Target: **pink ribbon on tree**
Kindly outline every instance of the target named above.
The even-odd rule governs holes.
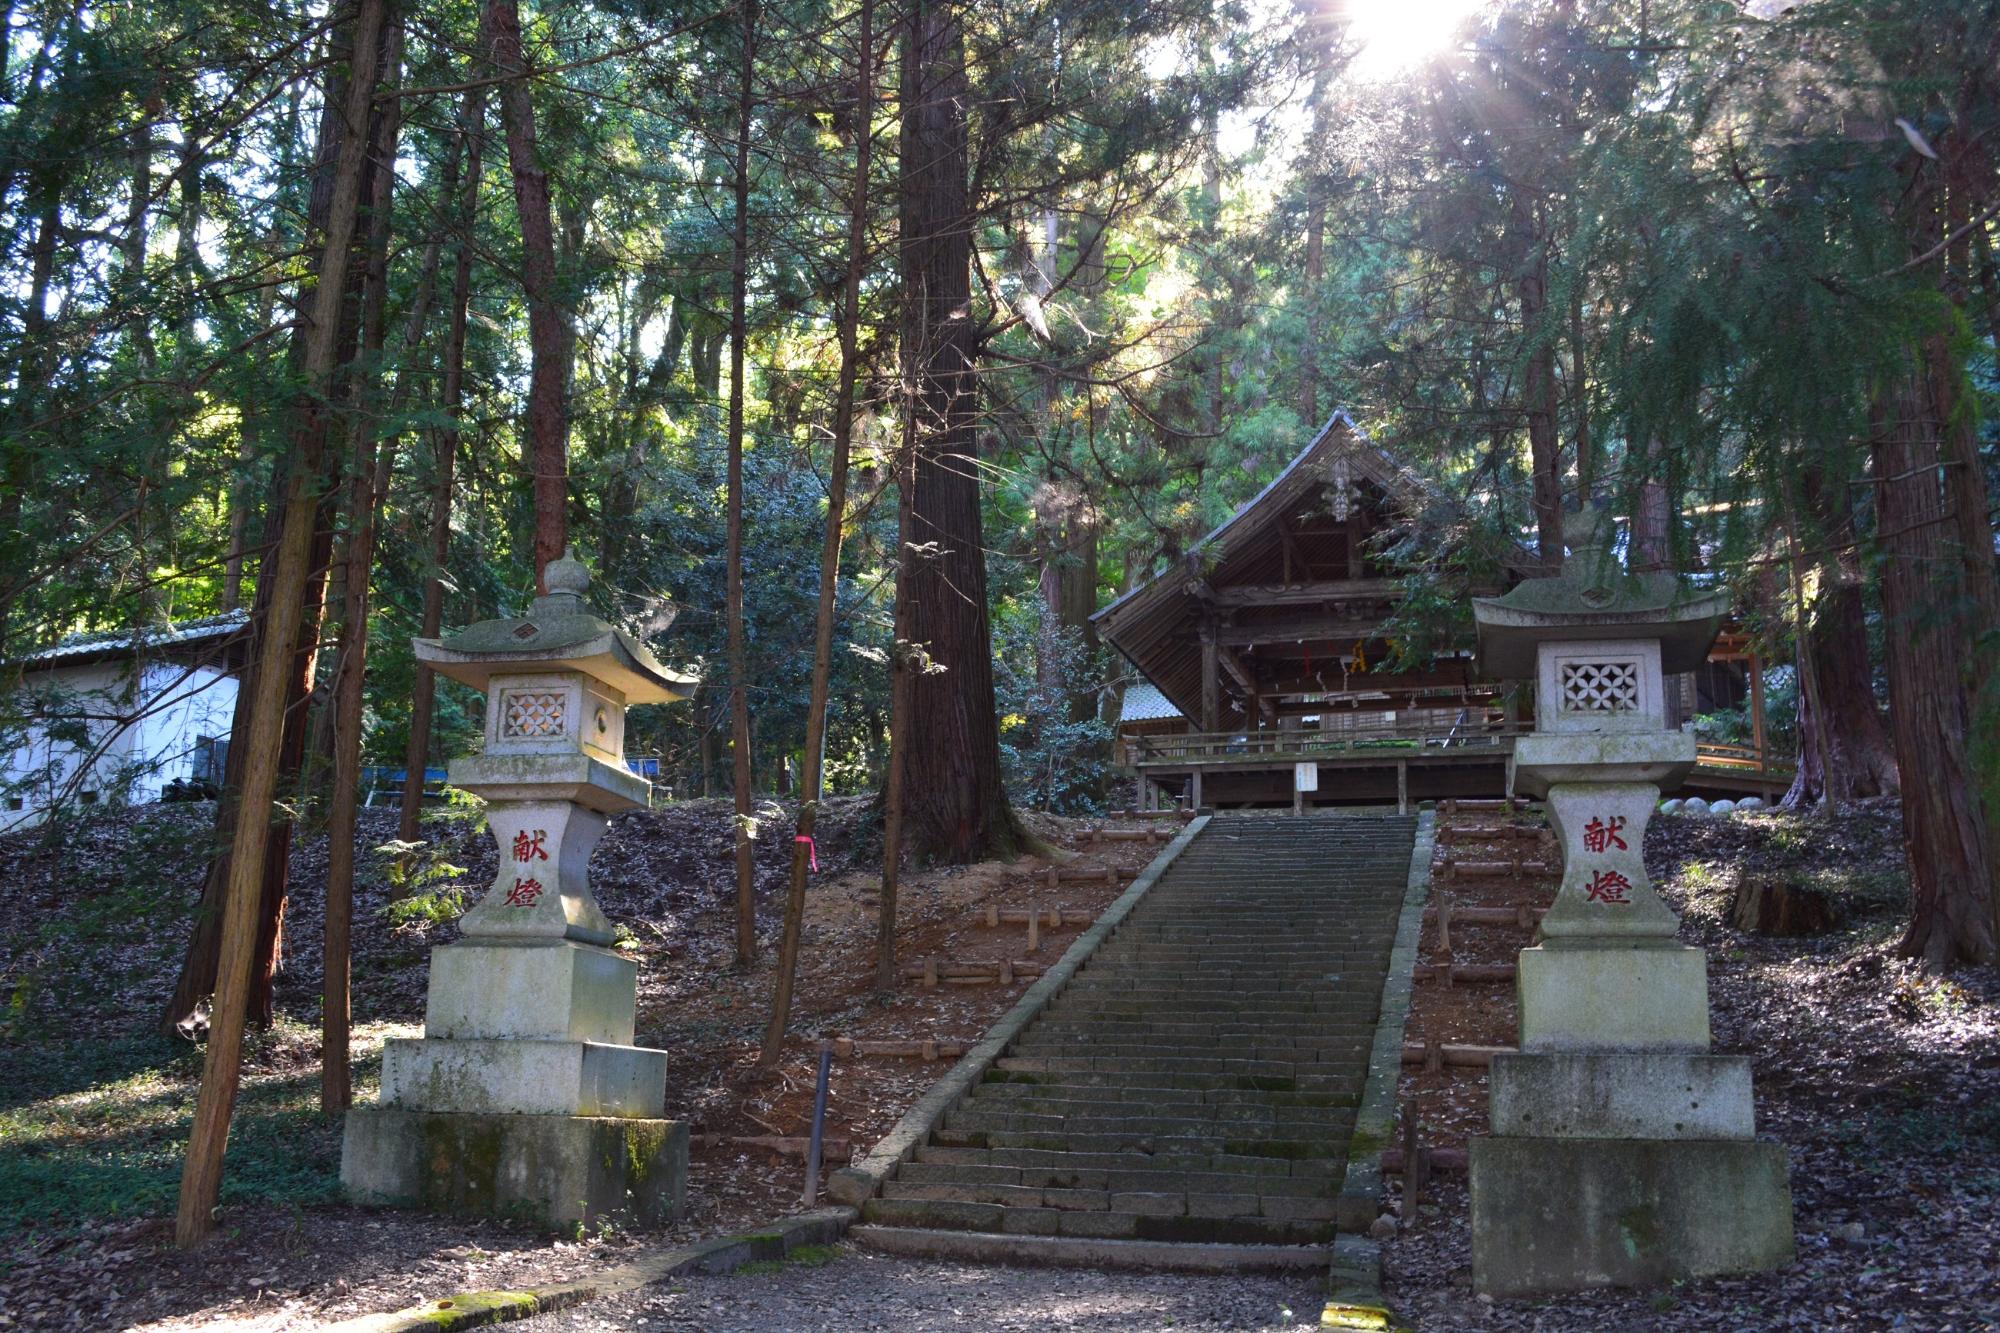
[[[819,869],[817,860],[816,845],[812,836],[808,835],[795,835],[795,843],[805,843],[809,850],[809,862],[811,870],[816,873]]]

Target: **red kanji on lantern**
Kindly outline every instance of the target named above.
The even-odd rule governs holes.
[[[543,845],[546,835],[546,830],[536,829],[531,834],[525,830],[517,832],[513,841],[513,857],[518,862],[528,862],[538,859],[545,861],[549,859]]]
[[[1598,871],[1587,887],[1587,901],[1624,904],[1631,901],[1626,895],[1631,886],[1630,881],[1623,875],[1615,871]]]
[[[514,885],[505,897],[505,906],[529,908],[533,907],[544,891],[544,887],[538,880],[531,877],[524,879],[517,877]]]
[[[1613,816],[1608,824],[1596,816],[1584,827],[1583,838],[1586,849],[1593,853],[1602,853],[1613,845],[1622,850],[1629,850],[1628,845],[1619,833],[1626,824],[1626,818],[1622,816]]]

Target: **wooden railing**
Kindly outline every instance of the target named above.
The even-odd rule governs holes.
[[[1752,778],[1765,778],[1789,783],[1796,770],[1796,759],[1792,756],[1753,746],[1700,742],[1697,748],[1697,767]]]
[[[1361,757],[1379,753],[1386,757],[1412,752],[1436,753],[1459,750],[1506,753],[1517,736],[1533,731],[1532,723],[1482,719],[1453,724],[1426,725],[1357,719],[1357,725],[1331,730],[1308,729],[1202,733],[1134,738],[1131,743],[1133,760],[1138,765],[1173,765],[1263,761],[1276,764],[1319,758]],[[1744,777],[1789,782],[1796,767],[1793,756],[1747,746],[1701,742],[1697,748],[1697,767]]]
[[[1384,721],[1334,729],[1270,729],[1229,733],[1200,733],[1135,738],[1131,743],[1134,763],[1143,766],[1261,761],[1276,763],[1380,754],[1386,759],[1417,752],[1432,754],[1460,751],[1504,754],[1511,749],[1515,737],[1532,730],[1531,724],[1483,719],[1452,724],[1421,725]]]

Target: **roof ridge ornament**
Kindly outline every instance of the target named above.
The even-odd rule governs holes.
[[[1617,600],[1623,572],[1615,553],[1616,521],[1593,501],[1586,500],[1568,521],[1568,541],[1581,589],[1578,596],[1585,605],[1599,609],[1607,607]]]

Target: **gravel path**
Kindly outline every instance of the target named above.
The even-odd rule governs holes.
[[[842,1244],[825,1265],[753,1266],[732,1276],[690,1278],[623,1297],[594,1302],[531,1322],[534,1333],[601,1333],[605,1330],[701,1330],[705,1333],[781,1333],[834,1330],[840,1333],[1055,1329],[1128,1330],[1260,1330],[1302,1333],[1319,1328],[1324,1276],[1230,1277],[986,1267],[896,1258]]]

